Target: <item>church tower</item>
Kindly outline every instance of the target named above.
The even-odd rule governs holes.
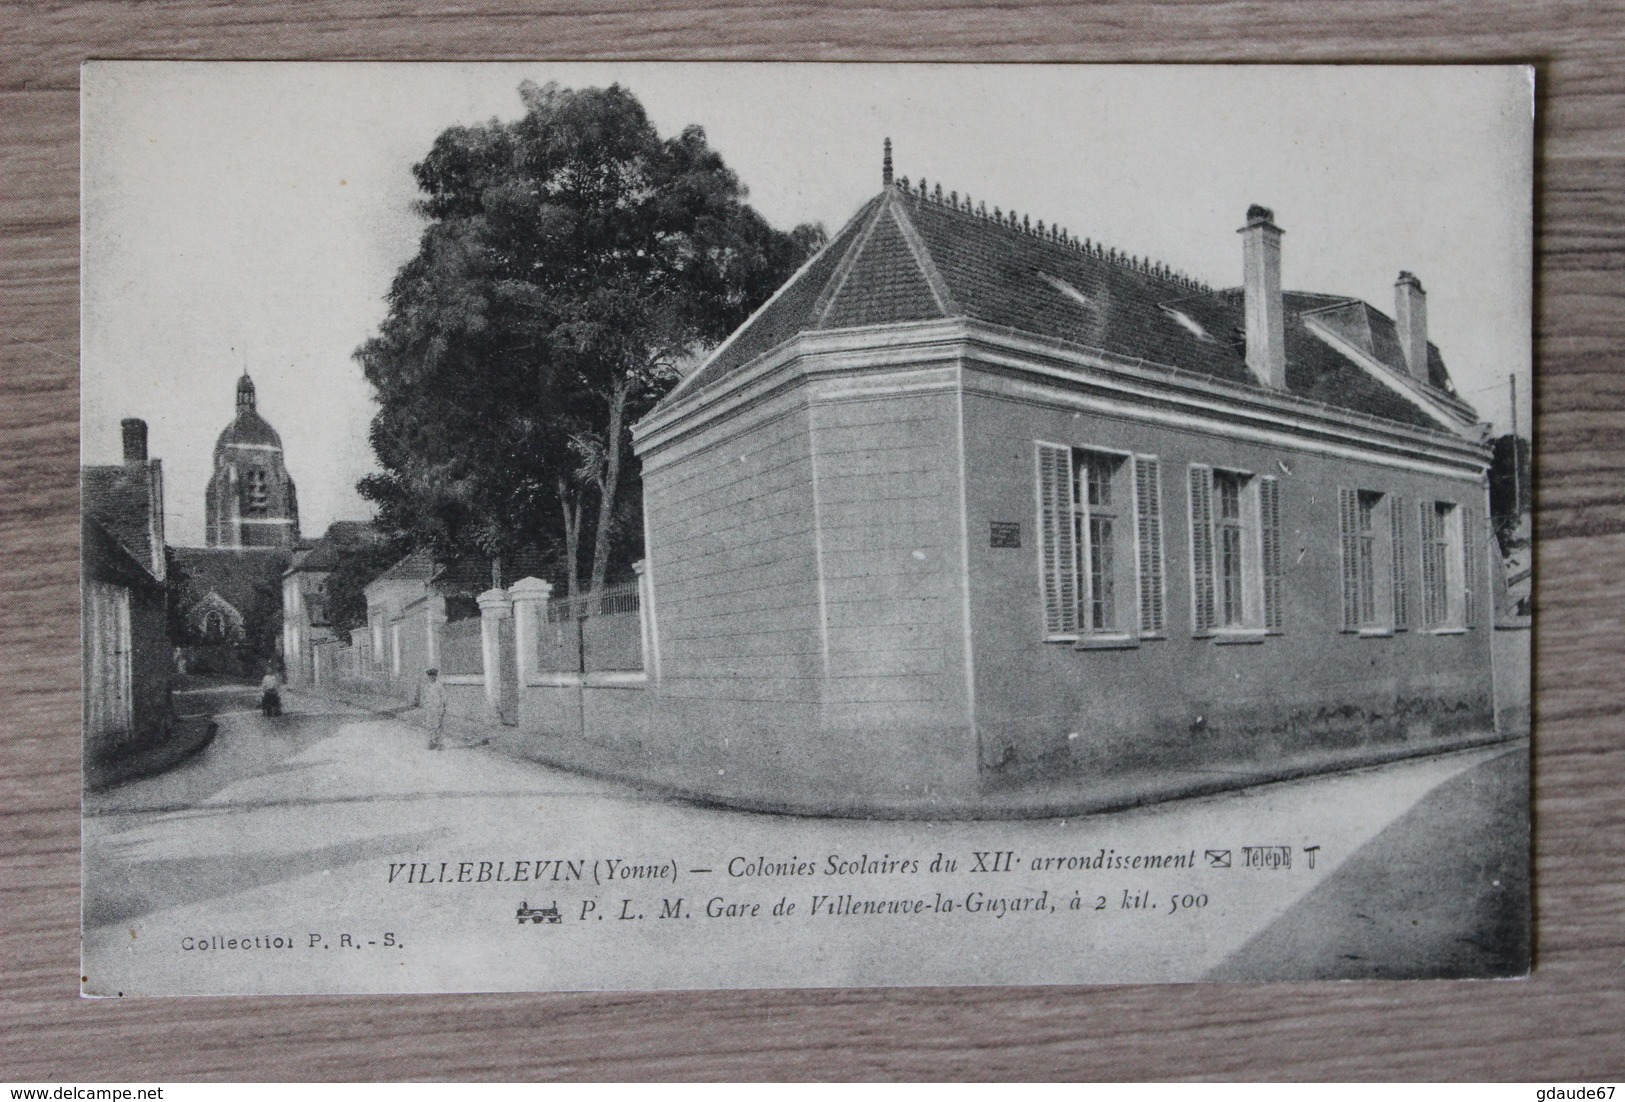
[[[280,436],[256,410],[256,396],[253,382],[246,371],[237,382],[235,418],[218,437],[214,452],[214,470],[206,491],[206,538],[208,547],[233,548],[293,549],[299,538],[298,508],[294,484],[286,469]]]

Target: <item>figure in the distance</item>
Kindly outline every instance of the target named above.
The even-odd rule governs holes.
[[[268,667],[260,685],[262,695],[261,700],[261,706],[262,714],[268,718],[282,715],[282,708],[280,696],[280,678],[274,667]]]
[[[444,748],[443,727],[447,703],[444,687],[439,681],[437,668],[426,669],[424,679],[419,688],[418,703],[423,712],[422,720],[430,735],[428,750],[440,750]]]

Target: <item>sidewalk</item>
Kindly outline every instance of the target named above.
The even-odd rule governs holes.
[[[171,768],[200,752],[212,742],[218,730],[216,723],[208,715],[178,716],[168,738],[160,742],[130,748],[108,759],[99,760],[85,759],[83,785],[88,791],[98,791],[131,781],[151,776]]]
[[[1441,747],[1417,744],[1365,749],[1345,762],[1331,762],[1321,753],[1283,757],[1266,763],[1242,762],[1205,770],[1149,770],[1102,775],[1077,773],[1032,779],[1024,783],[984,781],[983,790],[971,797],[927,793],[913,799],[889,797],[882,806],[864,794],[819,792],[796,798],[747,775],[730,776],[715,789],[698,789],[677,763],[632,755],[565,735],[554,735],[447,714],[445,726],[447,737],[480,744],[511,758],[563,769],[583,776],[629,784],[658,795],[698,804],[762,813],[881,820],[984,820],[1054,818],[1109,812],[1254,788],[1274,783],[1378,769],[1405,760],[1469,754],[1494,746],[1527,746],[1527,736],[1488,732]],[[395,697],[310,690],[304,691],[391,716],[422,728],[419,710]]]

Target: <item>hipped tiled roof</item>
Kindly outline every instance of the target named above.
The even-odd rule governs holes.
[[[376,577],[373,581],[413,581],[428,582],[437,573],[438,567],[432,554],[425,550],[416,550],[409,553]]]
[[[1263,390],[1245,363],[1243,296],[1239,288],[1215,290],[1160,265],[1063,234],[959,200],[907,189],[906,181],[872,198],[826,247],[667,400],[720,384],[745,365],[800,333],[957,317]],[[1412,426],[1439,428],[1439,423],[1398,387],[1387,385],[1310,330],[1304,317],[1310,314],[1400,379],[1409,380],[1392,318],[1347,296],[1287,292],[1285,296],[1286,391],[1289,395]],[[1472,416],[1455,395],[1437,348],[1429,346],[1429,386],[1435,398]]]

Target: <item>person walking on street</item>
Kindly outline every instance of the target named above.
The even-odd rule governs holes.
[[[423,712],[423,722],[430,734],[428,750],[443,750],[443,726],[447,703],[444,687],[438,680],[438,670],[432,668],[425,671],[424,681],[419,686],[418,703]]]
[[[280,716],[282,712],[280,696],[280,679],[274,668],[268,668],[260,684],[262,694],[261,705],[262,714],[266,717]]]

